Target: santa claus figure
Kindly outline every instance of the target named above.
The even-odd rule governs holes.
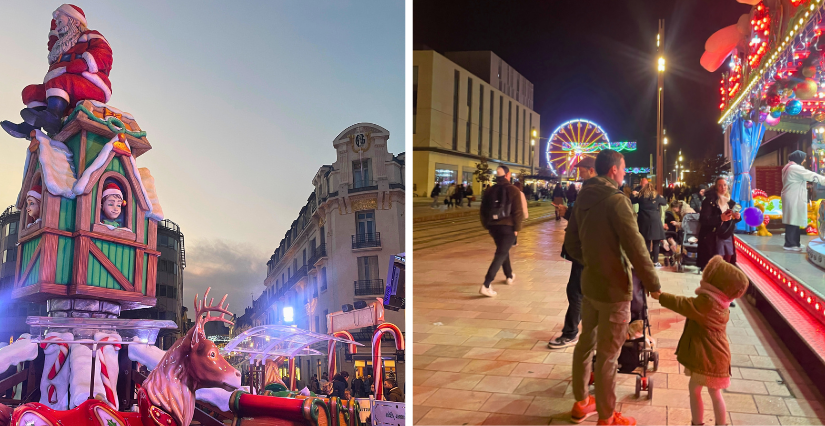
[[[83,100],[95,100],[106,103],[111,97],[111,84],[108,77],[112,64],[112,51],[110,45],[99,32],[88,29],[85,14],[78,6],[64,4],[53,12],[48,45],[49,53],[48,57],[49,67],[42,84],[28,85],[22,92],[23,103],[27,106],[20,112],[24,122],[19,124],[3,121],[0,125],[9,134],[18,138],[27,138],[32,130],[40,128],[51,134],[58,133],[69,106]]]

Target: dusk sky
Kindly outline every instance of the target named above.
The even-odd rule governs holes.
[[[723,132],[717,122],[720,115],[719,81],[726,65],[713,74],[699,66],[706,39],[720,28],[735,24],[741,15],[749,12],[751,6],[728,0],[527,1],[482,3],[466,0],[446,2],[438,0],[416,0],[413,5],[413,48],[425,45],[439,52],[465,50],[491,50],[534,84],[535,109],[541,116],[541,137],[549,137],[558,125],[571,119],[584,118],[598,123],[613,141],[638,141],[638,151],[627,154],[627,166],[648,167],[650,153],[655,153],[656,131],[656,37],[659,19],[665,19],[665,51],[667,62],[665,80],[665,123],[670,142],[667,155],[671,167],[674,150],[683,149],[687,157],[698,159],[708,154],[723,153]]]
[[[165,216],[179,224],[185,235],[187,253],[184,304],[191,309],[192,298],[211,284],[216,297],[227,291],[230,308],[239,315],[263,289],[267,260],[313,190],[311,180],[318,168],[337,159],[331,142],[342,130],[358,122],[373,122],[391,131],[388,148],[394,155],[404,151],[404,2],[399,0],[311,1],[163,2],[159,1],[113,2],[86,0],[78,4],[85,12],[89,28],[100,31],[112,45],[114,60],[111,76],[113,95],[109,104],[133,115],[154,148],[138,159],[138,166],[151,169]],[[4,57],[0,64],[0,118],[20,122],[21,90],[27,85],[41,82],[48,68],[46,43],[52,11],[62,2],[4,2],[0,41]],[[0,133],[0,210],[14,203],[20,189],[27,142]]]

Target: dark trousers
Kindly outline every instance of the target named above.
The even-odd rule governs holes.
[[[650,249],[650,253],[651,259],[654,264],[658,262],[659,253],[660,249],[660,240],[645,240],[646,246]]]
[[[512,277],[512,269],[509,256],[509,251],[515,241],[515,235],[513,226],[494,225],[489,227],[489,232],[496,244],[496,251],[492,262],[487,272],[484,283],[484,287],[489,287],[491,282],[493,281],[500,268],[502,268],[506,277]]]
[[[578,327],[581,320],[582,295],[581,286],[581,277],[584,266],[573,260],[569,279],[566,288],[568,303],[569,305],[566,312],[562,332],[562,337],[569,338],[574,338],[578,333]]]
[[[786,225],[785,238],[785,242],[784,247],[801,247],[800,239],[801,233],[801,228],[797,226],[793,225]]]

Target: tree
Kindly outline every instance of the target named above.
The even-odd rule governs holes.
[[[481,157],[480,162],[476,164],[477,170],[473,173],[477,181],[482,184],[482,188],[488,184],[491,180],[492,175],[492,171],[489,167],[486,157]]]

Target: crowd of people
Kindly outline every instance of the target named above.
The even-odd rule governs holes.
[[[320,380],[317,374],[313,375],[308,384],[308,389],[313,392],[320,395],[334,396],[344,400],[348,400],[352,398],[367,398],[375,393],[375,386],[372,375],[357,375],[351,382],[349,381],[350,375],[347,371],[343,371],[334,375],[330,381],[327,373],[323,373]],[[404,393],[394,380],[387,377],[384,381],[384,397],[386,401],[400,402],[404,402]]]
[[[741,216],[730,196],[726,179],[718,178],[711,189],[700,186],[694,191],[688,188],[668,188],[661,196],[645,178],[637,188],[624,187],[625,163],[622,154],[612,150],[604,150],[594,159],[584,159],[577,166],[583,179],[582,187],[556,185],[551,193],[558,220],[568,220],[561,255],[572,263],[567,289],[568,306],[561,335],[548,343],[548,349],[561,349],[575,345],[572,364],[573,392],[576,400],[571,411],[572,421],[579,423],[598,413],[598,424],[636,424],[635,420],[616,411],[615,382],[619,353],[628,336],[634,276],[640,281],[645,295],[658,300],[661,305],[688,318],[675,355],[690,378],[689,387],[693,424],[702,424],[704,413],[701,391],[707,387],[718,423],[723,425],[727,414],[721,391],[730,385],[730,351],[725,330],[732,302],[744,294],[749,280],[737,266],[732,239],[733,231]],[[522,192],[511,181],[511,173],[505,165],[496,169],[496,184],[484,191],[480,208],[481,223],[495,241],[496,251],[478,293],[494,298],[497,294],[492,286],[499,269],[503,269],[506,285],[515,285],[515,276],[510,259],[510,251],[523,227],[527,211]],[[669,251],[677,250],[682,238],[682,221],[685,215],[698,211],[700,226],[697,265],[703,276],[695,298],[662,293],[658,275],[660,246],[664,243]],[[592,369],[595,379],[595,395],[591,395],[588,384]],[[633,210],[633,204],[638,204],[638,214]],[[662,209],[668,207],[663,220]]]

